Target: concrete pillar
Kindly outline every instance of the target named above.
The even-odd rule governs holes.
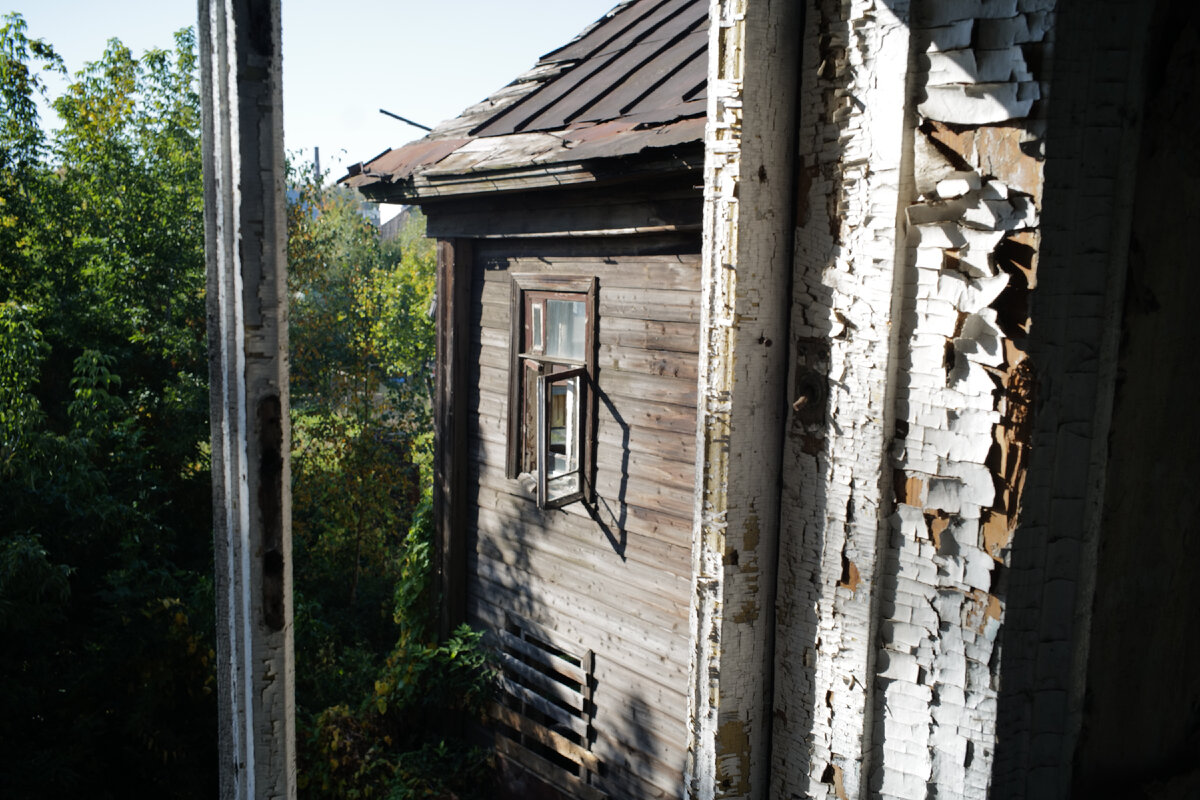
[[[280,8],[277,0],[199,0],[199,23],[203,116],[214,515],[222,798],[295,798],[293,633],[292,629],[286,247],[280,32]]]

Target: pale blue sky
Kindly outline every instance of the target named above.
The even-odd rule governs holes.
[[[322,164],[337,179],[347,166],[419,137],[424,133],[377,113],[382,107],[430,126],[454,116],[532,66],[538,57],[562,44],[617,4],[617,0],[343,0],[337,2],[283,0],[285,138],[289,152],[303,148],[310,159],[313,146],[320,146]],[[81,0],[0,0],[0,11],[17,11],[25,16],[31,37],[47,39],[64,58],[71,73],[100,56],[109,37],[118,37],[137,54],[151,47],[169,48],[175,29],[195,24],[195,0],[120,0],[110,3]]]

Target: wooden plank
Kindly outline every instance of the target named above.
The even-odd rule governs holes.
[[[561,637],[554,631],[516,613],[508,612],[506,626],[515,625],[527,635],[537,639],[562,652],[568,654],[583,653],[587,652],[586,647],[582,647],[578,642]],[[531,642],[530,646],[535,646]]]
[[[695,357],[684,357],[680,354],[651,349],[630,347],[621,347],[603,343],[599,349],[597,364],[601,370],[613,369],[645,375],[671,377],[694,382],[698,379],[699,358]],[[493,344],[490,338],[486,344]]]
[[[503,205],[481,209],[457,204],[429,217],[427,235],[441,237],[482,237],[547,236],[588,232],[593,235],[609,231],[618,236],[650,228],[656,231],[690,230],[700,227],[703,197],[693,189],[689,197],[664,197],[631,201],[624,203],[561,204],[553,206],[529,203],[530,197],[541,193],[531,192],[505,197]]]
[[[465,545],[463,540],[468,453],[468,408],[470,404],[472,368],[470,362],[472,261],[471,244],[468,240],[439,241],[438,250],[438,325],[435,346],[435,445],[434,508],[437,537],[437,573],[442,601],[439,618],[440,634],[446,636],[465,619]]]
[[[602,286],[600,294],[600,318],[602,322],[607,319],[617,317],[628,319],[636,319],[687,322],[700,325],[700,296],[698,292],[641,287],[628,289]]]
[[[624,443],[605,439],[595,446],[599,464],[595,476],[596,488],[611,487],[611,493],[604,494],[605,500],[632,503],[638,498],[654,497],[657,502],[660,494],[685,495],[690,498],[695,494],[695,465],[669,452],[662,456],[662,450],[637,453]],[[474,439],[470,452],[476,463],[483,465],[498,465],[496,460],[506,449],[503,432],[490,431]],[[691,518],[691,511],[685,514],[678,510],[691,505],[672,504],[672,515],[682,522]],[[526,497],[520,485],[505,487],[520,497]],[[530,519],[530,524],[540,524],[545,518]]]
[[[527,574],[531,585],[542,579],[563,588],[605,597],[610,604],[627,604],[637,608],[636,617],[661,626],[673,619],[676,624],[687,619],[689,606],[686,579],[647,565],[630,565],[627,561],[603,571],[585,560],[582,552],[556,547],[552,538],[543,539],[535,543],[480,531],[474,552],[474,560],[469,554],[468,564],[488,562],[513,574],[519,572]],[[611,554],[609,561],[620,561],[617,556]],[[477,567],[483,573],[489,573],[488,569]]]
[[[541,529],[543,536],[558,536],[599,548],[616,546],[587,512],[582,510],[572,514],[573,505],[557,511],[553,518],[554,524],[550,525],[533,517],[537,512],[526,498],[515,496],[486,485],[480,485],[476,515],[480,526],[500,525],[511,526],[525,532]],[[639,520],[630,514],[627,518],[619,556],[628,561],[657,567],[666,573],[690,580],[691,568],[691,527],[672,519],[670,525]],[[614,531],[619,538],[623,532]]]
[[[510,674],[518,676],[522,685],[544,698],[550,699],[569,706],[582,713],[584,704],[582,696],[578,691],[573,691],[549,676],[508,653],[500,653],[502,668]],[[509,680],[517,681],[510,676]]]
[[[528,587],[520,587],[510,581],[498,583],[478,574],[471,582],[468,593],[468,606],[472,615],[490,626],[502,625],[505,612],[512,611],[533,618],[608,658],[621,659],[638,679],[669,685],[685,685],[688,679],[687,636],[664,631],[650,632],[623,620],[621,609],[612,609],[549,585],[536,596],[532,596]]]
[[[514,650],[531,659],[541,662],[564,678],[584,686],[588,680],[588,673],[581,667],[548,651],[538,647],[518,637],[505,628],[496,632],[497,646],[509,650]],[[567,652],[556,645],[552,645],[557,649]]]
[[[586,721],[579,718],[534,691],[502,674],[498,677],[502,690],[521,702],[533,707],[563,727],[571,730],[581,736],[586,736],[588,725]]]
[[[503,589],[509,596],[544,602],[553,599],[558,606],[551,609],[555,619],[568,616],[591,627],[598,634],[608,634],[624,642],[627,650],[643,652],[646,657],[661,656],[667,661],[686,662],[687,619],[685,614],[664,612],[645,603],[614,596],[588,596],[546,576],[557,566],[551,559],[541,558],[532,568],[525,566],[513,567],[492,559],[478,557],[472,554],[467,562],[473,567],[472,585],[491,590]],[[686,671],[684,663],[676,663],[681,673]],[[518,613],[526,613],[526,609],[517,607]]]
[[[603,396],[599,397],[599,421],[609,416],[622,425],[631,425],[694,436],[696,428],[696,409],[694,403],[672,403],[654,398],[647,399],[644,393],[639,393],[638,388],[646,389],[649,384],[632,377],[630,373],[613,373],[614,378],[601,386]],[[478,389],[480,393],[489,392],[495,397],[508,393],[508,369],[480,364],[478,368]],[[466,399],[470,401],[474,396],[474,391],[468,390]]]
[[[557,596],[574,594],[587,600],[576,603],[579,608],[588,607],[592,616],[607,618],[605,624],[614,630],[641,641],[660,643],[675,642],[686,634],[688,613],[686,604],[668,603],[660,604],[648,590],[623,585],[594,571],[584,572],[579,566],[536,550],[526,551],[523,557],[505,561],[498,557],[498,549],[485,547],[483,552],[470,552],[467,562],[473,576],[508,588],[514,592],[551,593]]]
[[[696,407],[697,381],[693,378],[681,378],[610,368],[597,372],[597,382],[602,393],[621,397],[628,397],[640,399],[649,398],[674,405]],[[508,349],[481,344],[478,354],[480,384],[496,390],[503,384],[507,389],[510,370]],[[679,354],[669,354],[676,358],[691,361],[692,357]]]
[[[520,548],[535,548],[539,555],[558,558],[566,562],[582,562],[603,573],[611,580],[636,583],[631,592],[633,597],[640,591],[658,593],[665,608],[681,614],[688,604],[691,572],[690,552],[684,543],[666,542],[642,535],[629,536],[622,549],[618,549],[590,520],[567,514],[557,514],[540,524],[531,524],[521,517],[493,508],[481,507],[478,512],[479,524],[470,528],[472,534],[481,537],[471,545],[473,553],[485,546],[498,549],[506,561],[524,558]],[[505,529],[494,529],[498,525],[504,525]]]
[[[556,514],[572,516],[592,524],[597,524],[591,512],[596,511],[601,523],[610,526],[610,532],[618,536],[623,529],[631,536],[626,548],[627,557],[635,535],[646,537],[650,541],[666,542],[684,551],[683,558],[690,559],[691,535],[691,515],[685,518],[638,506],[629,502],[618,508],[609,507],[614,502],[602,497],[597,500],[598,509],[587,510],[580,504],[573,504],[557,510]],[[516,505],[526,506],[532,501],[529,496],[516,494],[516,482],[504,477],[502,471],[476,464],[473,474],[479,488],[477,501],[481,506],[494,501],[496,508],[512,510]]]
[[[694,511],[693,490],[689,487],[661,485],[637,480],[606,470],[597,470],[594,489],[610,508],[622,505],[636,506],[675,517],[682,521],[690,521]],[[476,467],[487,468],[488,463],[495,464],[495,460],[486,460],[480,456],[479,447],[486,444],[478,440],[473,451],[476,455]],[[510,479],[511,490],[517,491],[519,487],[518,481]]]
[[[486,710],[489,718],[525,736],[535,739],[538,743],[579,764],[592,772],[599,772],[600,760],[587,749],[539,723],[533,721],[518,712],[497,703],[489,703]]]
[[[493,509],[479,509],[480,524],[486,526],[502,524],[511,526],[512,532],[485,529],[486,541],[483,533],[473,545],[473,550],[480,551],[485,547],[501,549],[501,559],[511,560],[514,556],[509,552],[522,546],[538,548],[552,555],[559,549],[565,550],[565,556],[578,559],[591,557],[593,568],[601,567],[616,575],[640,578],[644,583],[643,592],[652,592],[661,598],[658,602],[682,614],[688,603],[689,559],[681,547],[662,544],[646,537],[629,536],[623,552],[615,552],[606,538],[597,530],[591,530],[592,541],[585,539],[574,525],[584,522],[562,514],[546,535],[534,536],[533,529]],[[654,556],[663,553],[667,556],[654,561]]]
[[[611,318],[635,319],[693,323],[698,326],[700,320],[700,297],[698,292],[693,290],[678,290],[644,286],[634,287],[611,287],[603,283],[599,290],[600,324]],[[502,305],[509,302],[512,292],[511,287],[503,282],[493,280],[484,283],[479,298],[484,305]]]
[[[609,800],[609,795],[596,787],[586,784],[577,776],[572,775],[564,769],[533,753],[501,734],[497,734],[494,741],[496,748],[502,756],[516,762],[552,787],[564,788],[579,800]]]
[[[624,735],[617,736],[606,734],[598,734],[595,750],[598,758],[605,766],[604,777],[600,784],[603,789],[618,797],[655,798],[681,800],[684,796],[683,766],[686,759],[686,748],[681,748],[677,751],[659,737],[640,740]],[[630,746],[631,741],[639,742],[636,749]],[[653,754],[644,753],[644,748],[652,749]]]
[[[627,674],[618,672],[611,679],[600,682],[600,690],[613,689],[600,699],[600,728],[595,731],[596,743],[589,755],[605,765],[603,785],[624,794],[644,781],[662,790],[673,791],[679,786],[685,755],[685,709],[676,714],[663,714],[661,706],[632,686]],[[686,708],[686,698],[682,693],[671,698],[673,705]],[[545,745],[569,758],[572,756],[543,741]],[[507,713],[517,715],[513,710],[504,709]],[[575,748],[584,749],[564,739]],[[637,796],[646,796],[640,790]]]
[[[602,345],[691,354],[694,359],[699,351],[699,325],[689,322],[648,320],[614,317],[600,318],[598,327],[598,341]],[[507,304],[484,303],[480,310],[480,324],[484,327],[507,331],[509,322],[509,308]]]
[[[671,351],[696,355],[699,351],[699,325],[687,322],[662,321],[616,318],[601,319],[599,332],[599,344],[662,351]]]
[[[661,459],[648,455],[637,458],[625,458],[625,450],[605,444],[597,448],[598,457],[602,457],[595,478],[596,489],[605,497],[615,501],[629,501],[652,498],[657,505],[680,517],[690,517],[693,506],[694,476],[693,466],[685,462]],[[473,441],[469,454],[481,464],[502,465],[506,444],[489,439],[480,438]]]
[[[631,289],[650,287],[659,289],[700,293],[700,270],[698,257],[691,255],[647,255],[639,256],[617,255],[595,255],[552,258],[541,256],[535,258],[518,255],[497,254],[479,264],[485,283],[507,284],[508,273],[536,273],[545,272],[595,276],[604,288]]]
[[[602,730],[597,731],[594,721],[591,730],[613,736],[624,730],[640,728],[654,732],[666,751],[682,747],[680,731],[686,727],[687,701],[685,697],[653,680],[645,678],[642,671],[648,667],[644,654],[631,654],[619,649],[605,651],[602,657],[620,668],[608,669],[602,693],[597,686],[597,696],[600,703],[597,707],[597,718]],[[671,707],[652,711],[653,718],[647,716],[643,704],[648,699],[659,695],[669,698]],[[472,595],[472,614],[478,608],[483,616],[495,616],[498,612],[485,602],[475,602],[479,599]],[[473,624],[479,624],[476,618],[472,616]]]
[[[568,262],[575,258],[590,259],[599,257],[615,264],[619,261],[637,264],[646,259],[677,257],[686,262],[698,264],[702,238],[698,232],[674,232],[630,236],[598,238],[569,236],[540,238],[536,240],[518,238],[481,240],[476,243],[476,252],[484,264],[502,264],[503,260],[516,258],[539,259],[549,263]],[[655,176],[653,191],[658,192],[665,183],[674,188],[670,175]],[[675,178],[686,179],[688,187],[697,188],[695,176],[682,175]],[[670,188],[672,194],[678,189]]]
[[[598,420],[597,439],[598,444],[629,451],[632,454],[647,455],[678,462],[694,473],[695,437],[691,435],[620,424],[609,414],[601,413]],[[490,394],[486,394],[482,404],[473,403],[472,410],[476,417],[476,423],[472,430],[472,436],[491,439],[501,444],[505,443],[505,428],[507,417],[507,408],[503,401]],[[598,467],[604,467],[603,462],[598,462]]]

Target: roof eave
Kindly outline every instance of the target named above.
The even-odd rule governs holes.
[[[423,139],[352,168],[340,181],[363,192],[367,197],[378,202],[415,203],[447,197],[540,189],[568,185],[611,182],[700,169],[703,164],[704,118],[694,117],[663,124],[647,124],[629,120],[581,126],[570,130],[466,139]]]

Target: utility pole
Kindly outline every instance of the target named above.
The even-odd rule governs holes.
[[[289,800],[296,797],[290,498],[286,237],[279,0],[199,0],[199,34],[203,107],[205,213],[209,339],[220,728],[220,797],[224,800]]]

